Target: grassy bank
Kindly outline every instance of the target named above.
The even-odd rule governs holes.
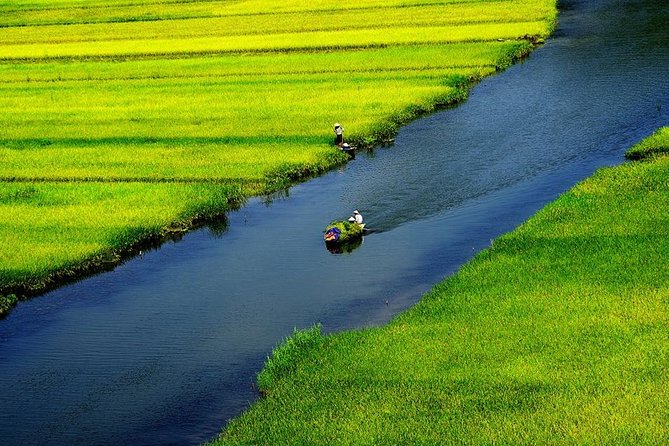
[[[276,189],[345,162],[346,158],[332,148],[332,124],[342,122],[348,143],[371,144],[393,137],[399,125],[436,108],[465,99],[470,84],[505,67],[525,55],[554,28],[555,0],[381,0],[362,4],[351,0],[314,2],[251,0],[238,2],[203,0],[184,1],[140,0],[119,4],[105,0],[24,0],[0,3],[0,238],[0,295],[33,293],[66,277],[71,277],[120,252],[204,216],[219,214],[244,197]]]
[[[322,336],[317,328],[299,333],[277,348],[257,380],[265,396],[243,415],[231,422],[216,444],[639,444],[658,445],[669,439],[669,269],[665,268],[669,258],[669,157],[655,155],[669,150],[669,133],[666,128],[628,152],[646,160],[601,170],[550,204],[516,230],[494,241],[493,245],[431,291],[417,305],[384,327]]]

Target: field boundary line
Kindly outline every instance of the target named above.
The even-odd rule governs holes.
[[[249,36],[266,36],[290,34],[291,35],[298,35],[319,32],[335,32],[341,30],[339,26],[334,25],[321,28],[294,30],[296,31],[278,29],[273,31],[257,31],[223,34],[219,34],[214,36],[206,35],[200,35],[180,36],[177,40],[188,40],[194,38],[205,38],[214,37],[219,38]],[[80,39],[63,39],[27,40],[20,43],[11,43],[13,45],[49,44],[54,45],[69,43],[117,42],[132,42],[138,39],[129,37],[115,37]],[[524,19],[511,19],[502,21],[498,19],[491,20],[474,20],[462,21],[455,23],[447,23],[436,26],[453,27],[498,24],[510,24],[529,23]],[[355,30],[382,30],[395,29],[396,25],[392,23],[383,25],[356,26]],[[435,26],[425,22],[417,22],[410,23],[407,27],[414,28],[420,28],[424,26]]]
[[[304,47],[281,47],[271,48],[216,50],[203,50],[188,52],[165,52],[122,54],[75,56],[71,55],[57,56],[27,57],[0,57],[0,64],[7,63],[40,63],[46,61],[119,61],[173,59],[185,59],[205,56],[255,54],[286,54],[301,53],[305,54],[326,52],[389,48],[396,47],[412,47],[420,45],[432,45],[436,46],[475,43],[522,41],[523,40],[534,43],[540,39],[541,35],[526,35],[515,38],[468,39],[448,41],[423,41],[400,43],[380,43],[353,45],[339,45]]]
[[[453,65],[437,67],[407,67],[348,70],[329,71],[325,70],[315,71],[277,72],[256,72],[201,75],[151,75],[113,78],[114,77],[102,78],[104,77],[92,78],[66,78],[66,77],[47,79],[18,79],[4,80],[0,79],[0,84],[17,84],[28,83],[33,84],[67,82],[103,82],[126,81],[157,80],[184,79],[221,79],[235,77],[243,78],[245,77],[266,76],[279,77],[339,74],[343,75],[356,74],[394,73],[418,72],[423,73],[433,71],[437,72],[442,70],[459,69],[496,68],[496,64],[473,64],[471,65],[462,64],[458,65]]]

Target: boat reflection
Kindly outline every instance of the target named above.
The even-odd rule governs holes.
[[[358,248],[363,244],[364,237],[357,237],[350,241],[341,243],[337,243],[325,242],[325,246],[330,253],[334,255],[349,254]]]

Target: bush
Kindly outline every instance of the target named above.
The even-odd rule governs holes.
[[[16,295],[11,294],[7,296],[0,296],[0,316],[4,316],[16,305],[17,299]]]

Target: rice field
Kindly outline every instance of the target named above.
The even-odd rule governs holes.
[[[19,0],[0,2],[0,234],[0,294],[42,289],[76,267],[160,233],[176,223],[190,221],[197,215],[221,214],[231,201],[285,185],[304,176],[319,173],[346,160],[332,145],[332,123],[343,123],[346,141],[369,145],[392,136],[399,125],[440,106],[463,100],[471,83],[504,68],[527,53],[554,29],[556,15],[555,0],[412,0],[344,1],[190,0]]]

